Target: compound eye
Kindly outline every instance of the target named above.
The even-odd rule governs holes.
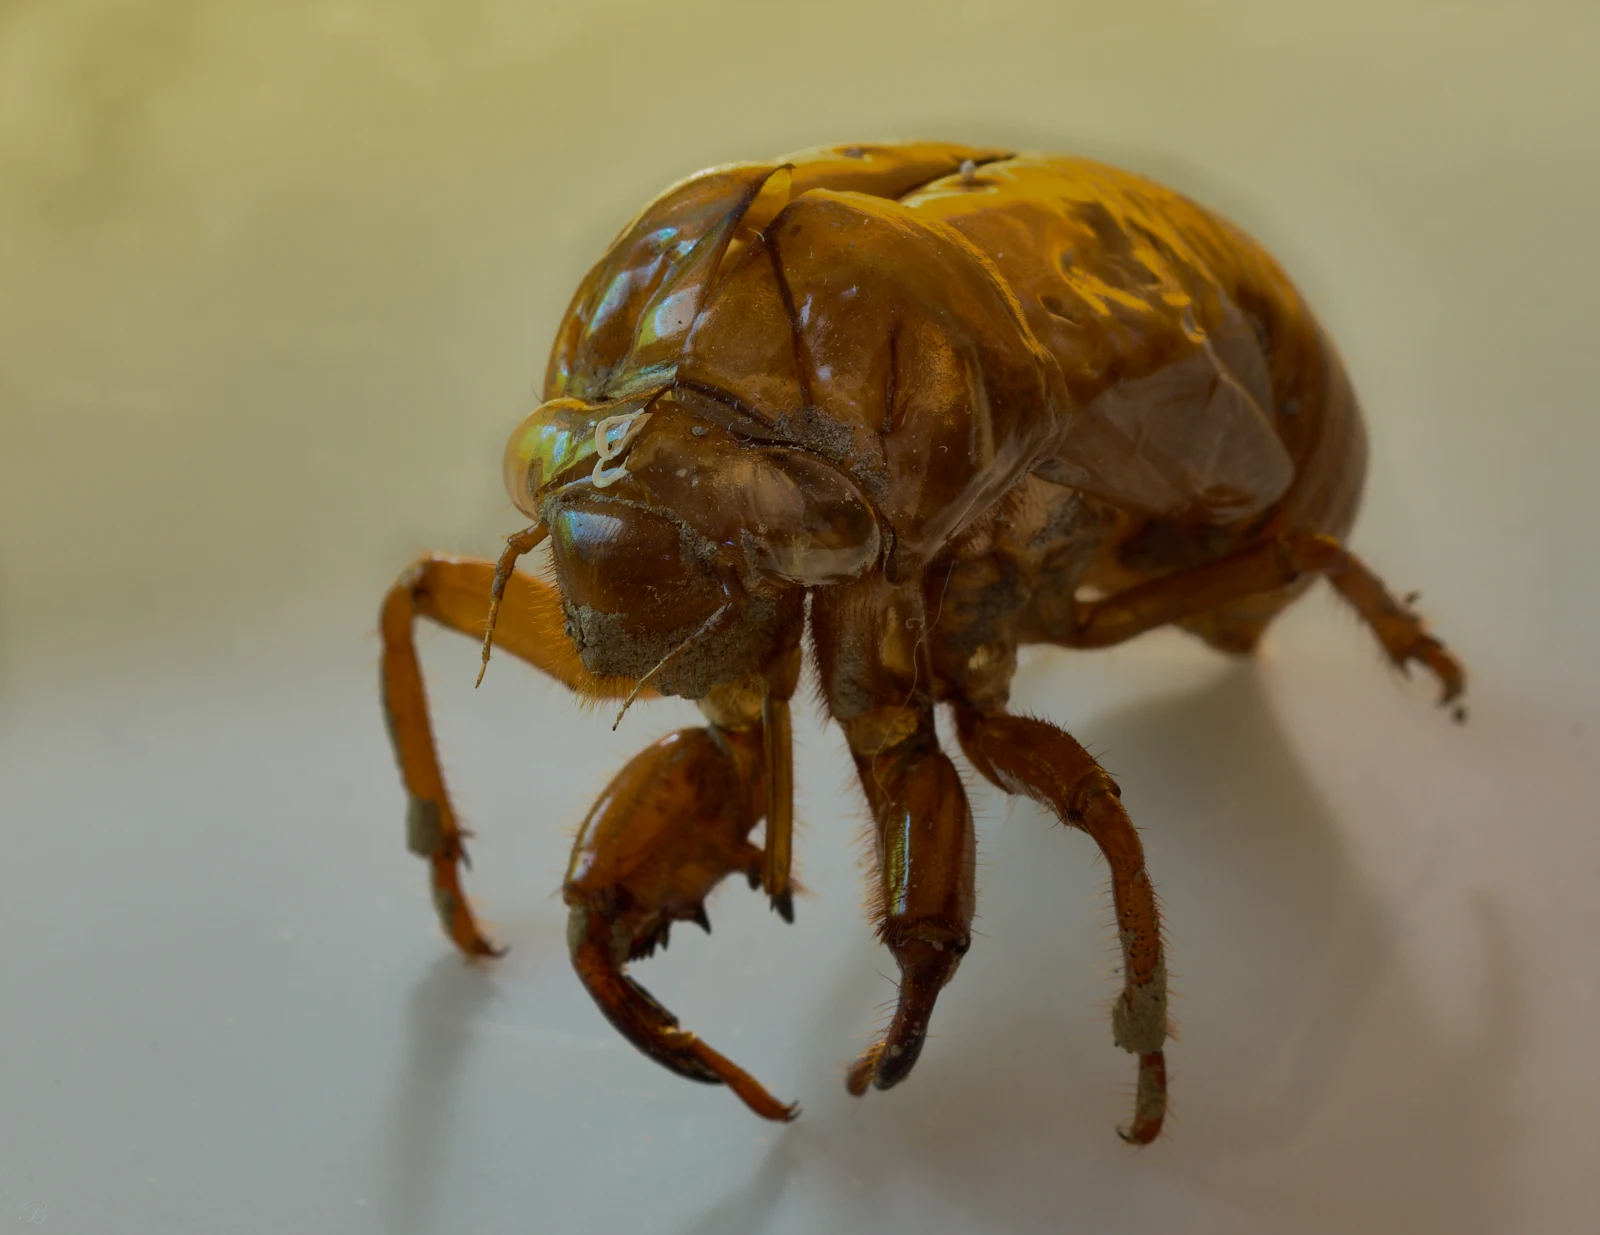
[[[570,605],[620,616],[626,625],[637,630],[669,630],[703,618],[721,602],[721,588],[697,561],[685,557],[683,537],[676,523],[635,506],[581,498],[562,502],[550,521],[553,557],[561,592]]]

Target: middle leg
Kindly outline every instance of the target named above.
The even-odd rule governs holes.
[[[879,935],[897,961],[901,975],[896,1011],[886,1031],[853,1065],[846,1080],[849,1091],[860,1096],[870,1084],[884,1090],[904,1080],[918,1059],[938,994],[954,974],[969,945],[974,903],[974,830],[966,795],[952,762],[939,749],[934,726],[922,603],[917,586],[895,588],[876,577],[814,597],[812,615],[819,667],[829,709],[844,731],[873,815],[872,836],[878,877],[871,904]]]
[[[953,764],[934,744],[931,720],[908,741],[870,755],[854,752],[874,818],[874,847],[878,865],[876,913],[879,937],[895,958],[901,974],[896,1010],[887,1031],[858,1058],[847,1075],[848,1090],[859,1097],[870,1085],[886,1090],[907,1077],[919,1057],[938,994],[951,979],[970,944],[970,925],[974,913],[974,824],[965,792]]]

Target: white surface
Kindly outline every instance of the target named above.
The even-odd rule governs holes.
[[[954,6],[468,5],[31,4],[0,12],[0,875],[0,1221],[64,1232],[1010,1232],[1590,1232],[1596,1223],[1597,821],[1596,318],[1600,318],[1594,10],[1578,5],[1278,5],[1035,6],[997,2]],[[1030,654],[1017,701],[1068,724],[1121,778],[1168,913],[1182,1038],[1170,1051],[1175,1117],[1151,1149],[1121,1146],[1134,1068],[1109,1040],[1115,961],[1102,869],[1086,840],[980,789],[980,931],[909,1083],[856,1102],[841,1070],[880,1020],[893,966],[861,922],[858,807],[838,735],[801,722],[799,854],[810,893],[787,928],[740,886],[717,897],[710,940],[688,931],[639,973],[672,1009],[806,1113],[789,1129],[756,1122],[726,1092],[677,1080],[618,1040],[569,971],[558,887],[569,830],[625,755],[691,714],[680,702],[636,708],[619,733],[504,657],[472,693],[473,648],[447,635],[423,640],[450,777],[479,839],[470,890],[511,955],[488,970],[462,965],[433,929],[421,865],[402,851],[401,796],[376,709],[374,613],[386,582],[421,548],[489,552],[516,522],[498,489],[498,449],[540,374],[550,331],[583,268],[648,193],[699,164],[893,132],[1082,150],[1155,172],[1230,212],[1278,250],[1341,342],[1370,412],[1375,463],[1356,546],[1400,590],[1411,589],[1473,670],[1472,723],[1459,730],[1385,669],[1371,640],[1320,591],[1275,630],[1261,664],[1237,667],[1172,634],[1093,656]]]

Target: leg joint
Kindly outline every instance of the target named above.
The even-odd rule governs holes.
[[[1068,816],[1076,821],[1084,819],[1096,799],[1102,795],[1108,795],[1120,801],[1120,787],[1106,771],[1096,764],[1078,779],[1066,803]]]
[[[930,711],[923,704],[914,701],[877,707],[840,722],[852,753],[859,758],[872,759],[911,753],[920,747],[936,744]]]
[[[1325,573],[1337,564],[1344,551],[1342,544],[1336,539],[1327,535],[1306,533],[1281,536],[1274,542],[1279,563],[1285,574],[1285,583],[1291,583],[1306,574]]]
[[[417,598],[426,592],[431,561],[429,558],[423,558],[414,562],[399,575],[394,586],[395,590],[402,590]]]

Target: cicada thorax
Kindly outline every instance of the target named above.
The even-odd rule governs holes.
[[[848,147],[796,156],[782,164],[720,169],[671,189],[627,229],[576,296],[551,358],[546,393],[614,410],[671,385],[675,403],[748,445],[787,446],[827,461],[862,489],[880,524],[890,574],[913,572],[1025,473],[1056,433],[1045,352],[1035,343],[1003,282],[956,232],[917,218],[891,199],[921,184],[1000,157],[1003,152],[930,145]],[[802,531],[770,523],[745,529],[755,540]]]
[[[789,442],[836,464],[868,492],[890,538],[885,566],[893,577],[918,570],[1024,475],[1059,436],[1058,406],[1051,398],[1047,356],[1032,337],[1005,285],[955,232],[919,218],[895,201],[816,189],[787,206],[747,248],[714,290],[686,343],[678,383],[705,395],[703,415],[726,417],[730,427],[764,438]]]
[[[569,396],[595,402],[618,398],[671,377],[677,357],[698,312],[721,269],[792,200],[819,187],[894,199],[969,162],[980,164],[1005,156],[1006,152],[944,143],[894,143],[817,148],[768,162],[730,165],[699,172],[664,191],[624,228],[576,291],[558,332],[545,374],[544,399]]]

